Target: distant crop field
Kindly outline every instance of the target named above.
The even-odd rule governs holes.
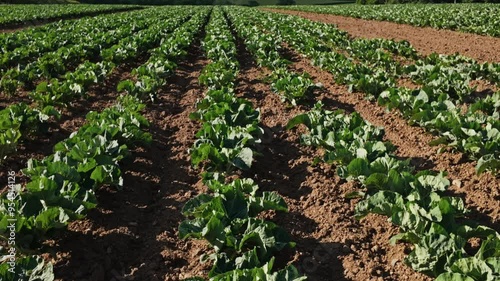
[[[298,5],[330,5],[348,3],[353,3],[356,1],[345,0],[347,1],[337,0],[309,0],[311,1],[305,0],[297,0],[296,3]],[[261,5],[277,5],[279,1],[277,0],[257,0],[260,6]],[[242,5],[247,4],[250,2],[247,0],[238,0],[233,3],[238,4]]]
[[[44,5],[28,4],[10,5],[4,4],[0,4],[0,28],[6,26],[41,23],[47,20],[61,20],[74,17],[80,17],[108,12],[113,12],[130,10],[135,8],[138,6],[128,5],[90,5],[80,4],[76,5],[58,4],[48,4]]]

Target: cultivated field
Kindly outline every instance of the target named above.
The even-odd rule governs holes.
[[[16,23],[8,19],[10,6],[0,6],[0,58],[0,182],[4,183],[0,199],[0,280],[434,280],[500,280],[500,56],[500,38],[485,20],[479,29],[440,25],[441,30],[331,15],[337,7],[248,8],[232,6],[201,7],[190,6],[148,7],[104,6],[75,5],[38,18],[47,24],[30,23],[31,6],[18,6],[28,20]],[[493,5],[477,5],[477,13],[459,18],[479,17]],[[412,23],[412,12],[404,11],[397,22]]]

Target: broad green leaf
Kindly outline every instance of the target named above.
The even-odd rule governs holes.
[[[466,257],[468,258],[463,258],[456,260],[450,268],[450,271],[460,273],[466,276],[469,276],[476,280],[489,280],[493,281],[493,274],[492,270],[485,262],[474,257]]]
[[[459,273],[454,273],[446,272],[441,274],[434,280],[437,281],[475,281],[475,279]]]

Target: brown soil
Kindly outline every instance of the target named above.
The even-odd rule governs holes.
[[[421,86],[417,84],[410,79],[408,78],[403,77],[396,80],[397,84],[397,87],[405,87],[413,90],[418,89],[421,87]]]
[[[477,100],[478,99],[493,95],[493,93],[494,93],[500,90],[500,84],[498,85],[495,84],[485,80],[474,80],[470,82],[470,86],[472,87],[476,87],[476,89],[472,94],[471,92],[471,97],[469,101],[467,102],[473,102]]]
[[[500,38],[490,37],[467,33],[463,33],[449,30],[439,30],[428,27],[417,27],[408,25],[382,21],[366,20],[340,16],[307,12],[287,10],[269,9],[263,9],[266,10],[287,14],[300,16],[311,20],[334,24],[340,29],[346,31],[355,38],[383,38],[409,41],[416,50],[425,55],[430,54],[434,52],[442,54],[453,54],[458,53],[475,59],[481,62],[500,62]]]
[[[148,147],[138,147],[132,151],[132,158],[123,163],[122,168],[125,173],[124,179],[125,185],[123,190],[116,191],[112,188],[103,188],[97,192],[99,207],[91,211],[86,219],[71,224],[68,231],[62,233],[60,238],[52,241],[50,258],[55,259],[55,272],[58,280],[177,280],[198,275],[204,275],[208,266],[199,262],[199,257],[210,249],[203,242],[191,240],[183,241],[178,238],[178,225],[184,218],[180,212],[185,202],[204,190],[198,180],[199,172],[191,168],[188,150],[194,141],[194,136],[199,124],[189,119],[189,113],[195,111],[196,100],[202,97],[203,91],[197,80],[202,68],[207,62],[201,55],[198,45],[190,50],[190,56],[179,64],[176,74],[162,90],[156,104],[148,104],[145,115],[150,122],[149,130],[153,137],[153,143]]]

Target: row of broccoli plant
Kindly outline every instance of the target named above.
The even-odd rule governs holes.
[[[43,259],[29,254],[40,247],[42,241],[56,229],[65,228],[69,222],[85,217],[88,210],[96,207],[95,190],[103,185],[112,185],[119,188],[123,185],[122,172],[118,163],[129,154],[129,148],[139,144],[149,144],[152,136],[143,130],[149,123],[139,112],[145,107],[138,99],[131,96],[121,96],[115,105],[100,112],[89,112],[86,117],[87,123],[68,138],[54,145],[54,153],[39,161],[30,158],[27,168],[22,171],[31,179],[25,186],[15,185],[1,195],[0,200],[0,237],[2,241],[2,253],[6,258],[0,265],[0,279],[5,281],[14,280],[53,280],[52,265],[43,263]],[[11,233],[15,233],[13,241]]]
[[[423,27],[428,26],[435,28],[457,30],[496,37],[500,37],[500,26],[495,15],[500,14],[500,7],[492,3],[480,5],[463,3],[459,5],[440,4],[436,5],[359,5],[355,6],[351,5],[311,5],[289,6],[274,6],[268,8],[286,9],[329,14],[366,19],[367,20],[387,21]]]
[[[226,181],[225,176],[230,175],[237,169],[244,170],[251,168],[254,154],[253,145],[259,142],[263,131],[260,125],[260,112],[254,108],[249,101],[236,97],[234,93],[235,82],[239,69],[239,64],[236,58],[237,51],[234,39],[221,9],[214,8],[209,22],[206,28],[206,34],[202,46],[211,62],[202,70],[199,81],[208,88],[204,98],[197,103],[197,111],[191,114],[190,118],[202,122],[202,127],[196,135],[197,139],[191,151],[191,158],[194,165],[204,167],[203,179],[211,192],[200,194],[186,203],[182,211],[187,218],[179,227],[180,238],[188,238],[205,239],[214,249],[213,253],[203,255],[201,260],[210,260],[214,263],[208,275],[210,280],[304,280],[292,265],[278,271],[273,271],[274,255],[282,249],[294,246],[285,230],[270,221],[259,218],[260,213],[271,210],[287,212],[287,206],[283,199],[276,192],[258,192],[258,186],[250,179],[236,179],[231,182]],[[200,277],[193,277],[188,280],[205,280]]]
[[[5,69],[1,74],[0,89],[4,94],[14,95],[19,87],[23,87],[28,89],[32,89],[37,81],[44,80],[48,80],[59,77],[72,70],[81,63],[87,60],[94,60],[100,57],[101,50],[109,48],[118,43],[123,39],[129,37],[135,33],[145,29],[151,24],[151,17],[155,15],[154,10],[142,10],[144,11],[128,13],[126,17],[116,15],[111,18],[103,17],[99,17],[90,24],[82,20],[82,28],[72,29],[72,33],[67,34],[69,42],[53,51],[35,54],[34,55],[30,48],[37,49],[38,45],[27,45],[3,54]],[[59,31],[55,29],[46,33],[50,38],[50,33],[58,33]],[[104,24],[108,24],[108,26],[103,27]]]
[[[159,45],[163,37],[168,35],[190,17],[187,10],[176,9],[166,12],[162,9],[154,13],[159,17],[146,17],[147,28],[121,40],[109,48],[100,50],[102,61],[95,63],[87,61],[81,64],[73,71],[67,72],[63,78],[57,78],[39,83],[35,91],[30,94],[30,98],[37,104],[33,107],[24,104],[10,106],[0,111],[0,161],[4,160],[7,156],[15,151],[18,143],[23,136],[34,135],[43,131],[51,117],[58,118],[59,114],[55,106],[66,106],[75,99],[85,97],[90,87],[105,80],[117,65],[137,58],[155,46]],[[143,16],[137,15],[136,20],[140,22],[145,20]]]
[[[470,159],[477,160],[476,170],[479,174],[490,169],[497,175],[500,169],[500,91],[494,94],[478,101],[468,107],[464,114],[461,108],[449,101],[446,93],[435,96],[428,95],[425,91],[410,90],[405,88],[399,89],[390,89],[381,93],[378,97],[378,103],[390,109],[395,108],[399,109],[402,114],[411,124],[415,124],[425,128],[429,131],[441,135],[429,144],[434,145],[445,144],[467,154]]]
[[[453,98],[454,95],[459,95],[462,82],[458,82],[457,86],[452,86],[455,82],[449,83],[450,87],[432,80],[419,89],[411,89],[403,87],[396,87],[394,77],[381,68],[377,68],[372,65],[354,61],[341,53],[335,52],[322,41],[319,35],[318,28],[326,35],[334,27],[320,23],[315,30],[309,26],[312,22],[286,16],[269,13],[254,12],[254,18],[268,30],[280,34],[291,47],[312,59],[314,64],[334,74],[337,83],[349,85],[351,89],[363,92],[376,97],[380,105],[385,105],[389,108],[397,108],[411,123],[422,126],[428,130],[441,136],[434,144],[444,143],[468,155],[470,159],[479,161],[475,169],[479,174],[487,170],[491,170],[496,174],[500,168],[500,121],[498,121],[498,94],[491,95],[483,98],[479,98],[469,107],[465,113],[461,111],[460,98]],[[483,66],[477,68],[471,66],[470,69],[479,69],[487,73],[473,75],[497,77],[498,73],[493,65]],[[448,62],[441,58],[442,63],[456,63],[463,62],[464,58],[457,58],[448,57]],[[440,56],[430,56],[425,60],[439,60]],[[458,74],[452,77],[463,77]],[[444,75],[449,72],[443,70]]]
[[[23,138],[25,139],[29,136],[47,132],[48,128],[48,120],[52,117],[59,118],[60,114],[53,106],[47,106],[42,109],[32,108],[24,103],[20,103],[18,104],[14,104],[0,111],[0,164],[10,155],[16,151],[19,143]]]
[[[239,71],[239,63],[236,58],[237,49],[232,35],[220,9],[214,9],[211,19],[206,28],[206,35],[202,45],[208,59],[212,60],[202,71],[199,78],[200,83],[208,88],[205,98],[197,103],[197,112],[191,114],[190,118],[203,122],[202,127],[196,135],[197,139],[191,151],[192,163],[196,166],[203,162],[206,170],[210,172],[214,170],[230,173],[237,168],[245,170],[250,168],[253,160],[254,152],[252,148],[255,144],[259,143],[263,130],[259,125],[260,121],[260,112],[254,109],[251,103],[235,96],[234,91],[234,84]]]
[[[258,65],[267,68],[272,71],[268,78],[271,80],[271,88],[280,95],[281,99],[295,105],[310,96],[315,88],[321,85],[314,84],[307,73],[301,74],[291,71],[287,68],[290,62],[282,57],[280,52],[281,46],[275,43],[281,41],[275,33],[266,33],[260,28],[249,18],[243,15],[244,11],[238,11],[231,9],[225,9],[225,11],[232,22],[239,37],[243,39],[247,50],[253,55]]]
[[[143,7],[132,5],[111,5],[76,5],[72,6],[60,5],[45,5],[41,6],[27,5],[2,6],[2,13],[0,17],[0,25],[2,29],[14,28],[23,25],[32,25],[35,23],[46,23],[46,21],[56,21],[71,20],[71,18],[89,16],[89,17],[101,14],[127,11],[135,9],[140,9]]]
[[[386,215],[391,222],[399,227],[400,233],[391,238],[391,242],[405,241],[413,244],[413,250],[405,259],[406,263],[417,271],[436,278],[440,281],[460,280],[465,281],[491,281],[500,279],[500,236],[495,230],[477,223],[467,217],[468,212],[462,199],[448,195],[446,191],[450,184],[444,173],[437,173],[427,170],[416,172],[410,164],[409,159],[403,160],[394,155],[395,147],[392,143],[384,141],[384,128],[372,126],[357,113],[347,114],[340,110],[334,111],[325,110],[319,101],[311,111],[294,117],[287,125],[287,130],[303,124],[308,128],[309,132],[301,136],[301,143],[323,149],[323,161],[336,165],[338,175],[348,181],[355,180],[360,182],[365,189],[348,195],[364,197],[356,206],[356,218],[360,219],[371,213]],[[472,238],[480,239],[480,247],[469,247]]]

